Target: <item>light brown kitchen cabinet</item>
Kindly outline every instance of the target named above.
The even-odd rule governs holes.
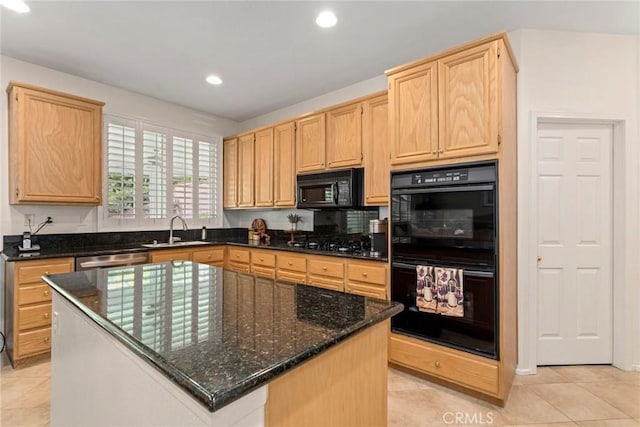
[[[296,162],[295,151],[295,124],[292,122],[274,126],[274,174],[275,178],[274,185],[274,206],[279,207],[296,207],[296,170],[295,166]]]
[[[502,75],[502,62],[501,53],[505,51],[503,39],[496,39],[473,44],[388,71],[390,112],[389,117],[391,144],[391,164],[396,167],[440,160],[496,154],[501,140],[500,131],[501,104],[499,83]]]
[[[297,120],[296,125],[296,172],[300,173],[325,170],[326,164],[326,146],[325,123],[325,113],[320,113]]]
[[[234,138],[231,138],[223,142],[223,208],[236,208],[238,205],[238,137]]]
[[[225,263],[225,267],[232,270],[240,272],[244,272],[249,273],[251,269],[250,263],[251,261],[251,253],[250,249],[246,248],[236,247],[230,246],[232,247],[228,247],[227,254],[227,259]]]
[[[193,249],[191,259],[194,262],[211,265],[211,266],[224,267],[224,262],[226,250],[224,247],[205,247],[207,248]]]
[[[255,137],[254,158],[255,164],[255,201],[254,205],[257,207],[264,207],[273,206],[274,169],[274,131],[272,127],[255,132]]]
[[[463,157],[498,152],[498,121],[499,107],[497,88],[498,84],[498,48],[503,42],[496,40],[444,57],[438,61],[439,107],[439,157],[444,158]]]
[[[51,345],[51,288],[40,279],[44,275],[72,272],[74,268],[74,258],[54,258],[41,260],[10,262],[5,263],[5,300],[6,304],[5,321],[6,345],[10,361],[15,368],[26,366],[32,362],[49,356]]]
[[[437,62],[429,62],[389,75],[389,131],[391,147],[391,165],[401,165],[419,162],[437,158],[438,118],[437,89]]]
[[[363,101],[362,131],[363,147],[365,205],[386,206],[389,201],[390,175],[390,157],[388,117],[388,97],[386,94]]]
[[[255,173],[254,148],[255,134],[251,133],[239,136],[238,141],[238,207],[250,207],[254,206],[254,181]]]
[[[252,249],[251,254],[251,272],[257,275],[273,278],[277,277],[276,276],[276,252],[269,250],[260,250]]]
[[[10,82],[7,88],[9,95],[8,112],[9,122],[9,200],[12,204],[101,205],[102,188],[102,108],[105,103],[18,82]]]
[[[326,116],[326,124],[327,128],[326,137],[326,146],[327,168],[331,169],[362,166],[362,103],[355,103],[327,111]]]
[[[170,262],[179,261],[192,261],[192,250],[188,249],[180,248],[182,249],[172,249],[153,251],[149,252],[149,261],[152,263]]]
[[[366,261],[360,261],[350,260],[347,264],[347,282],[345,288],[345,292],[381,299],[387,299],[387,272],[386,263]]]
[[[345,264],[344,260],[335,257],[307,255],[308,270],[307,283],[317,287],[321,287],[338,291],[344,291],[344,278]]]
[[[276,259],[277,267],[276,277],[280,280],[283,280],[295,283],[306,283],[307,279],[307,259],[305,255],[279,252]]]

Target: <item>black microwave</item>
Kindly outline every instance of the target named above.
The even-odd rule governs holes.
[[[328,172],[302,175],[297,175],[297,208],[354,208],[363,206],[363,168],[353,168]]]

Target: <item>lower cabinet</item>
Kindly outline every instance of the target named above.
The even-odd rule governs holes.
[[[439,379],[461,385],[484,394],[497,395],[499,391],[499,369],[497,361],[485,358],[402,335],[391,334],[389,341],[390,345],[389,350],[390,362],[416,370]]]
[[[74,258],[54,258],[41,260],[9,262],[5,263],[5,299],[6,303],[5,320],[6,344],[9,357],[15,368],[27,365],[29,361],[48,356],[51,348],[51,289],[40,279],[44,275],[70,272],[74,271]]]
[[[210,247],[194,249],[186,249],[186,248],[162,250],[154,251],[150,252],[150,262],[155,263],[161,262],[184,261],[190,261],[222,267],[224,266],[225,254],[226,251],[224,246],[219,246],[215,247]]]
[[[345,292],[381,299],[387,299],[388,295],[387,288],[387,267],[386,263],[362,261],[349,260],[347,267],[347,281],[345,287]]]
[[[272,278],[276,278],[276,253],[271,250],[252,250],[251,257],[251,272],[257,275]]]
[[[251,260],[251,250],[247,248],[236,247],[230,246],[232,247],[228,247],[227,258],[225,263],[225,267],[231,270],[249,273],[251,270],[250,262]]]
[[[277,279],[297,283],[306,283],[307,279],[307,255],[294,254],[285,252],[278,252],[276,260],[277,268],[276,275]]]
[[[225,255],[226,251],[225,247],[215,247],[213,248],[207,248],[195,249],[193,250],[192,259],[193,262],[201,263],[219,267],[224,267]]]
[[[307,257],[308,265],[308,274],[307,283],[311,285],[338,291],[344,291],[344,279],[345,261],[339,258],[324,256],[314,256],[312,255]]]

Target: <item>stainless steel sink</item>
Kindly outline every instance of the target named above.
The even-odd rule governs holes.
[[[157,248],[178,247],[190,246],[205,245],[209,242],[199,241],[178,241],[171,243],[165,242],[159,243],[143,244],[142,247],[153,248]]]

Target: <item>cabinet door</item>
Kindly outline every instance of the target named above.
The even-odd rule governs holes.
[[[275,147],[274,158],[274,169],[275,173],[274,192],[274,206],[283,207],[296,207],[295,189],[296,185],[295,156],[295,131],[294,122],[278,125],[274,129],[274,143]]]
[[[180,261],[190,261],[192,257],[192,251],[185,249],[172,249],[166,250],[154,251],[150,252],[150,262],[153,263],[167,262]]]
[[[437,62],[430,62],[389,76],[389,101],[390,107],[389,118],[391,149],[391,165],[401,165],[431,160],[437,157],[438,120],[437,97]]]
[[[246,135],[240,136],[238,142],[238,187],[239,191],[238,196],[238,207],[250,207],[254,206],[254,134],[252,133]]]
[[[326,144],[325,133],[325,114],[321,113],[296,121],[296,155],[297,173],[313,171],[320,171],[325,169],[325,148]]]
[[[498,75],[497,40],[446,57],[438,61],[439,99],[439,124],[440,158],[458,157],[498,152],[498,112],[497,85]]]
[[[237,207],[238,203],[238,138],[233,138],[223,142],[223,208],[232,208]]]
[[[357,103],[335,109],[326,113],[327,127],[327,144],[326,151],[328,168],[339,168],[359,166],[362,164],[362,105]]]
[[[273,128],[269,128],[255,133],[255,206],[273,206],[273,188],[274,176],[273,172],[274,140]]]
[[[33,87],[23,87],[14,85],[11,89],[9,105],[10,135],[9,143],[10,163],[10,200],[11,204],[26,203],[79,204],[101,205],[102,183],[102,103]]]
[[[377,97],[363,101],[363,145],[365,188],[365,204],[387,206],[389,198],[390,178],[389,172],[390,168],[388,117],[388,100],[387,95]]]

